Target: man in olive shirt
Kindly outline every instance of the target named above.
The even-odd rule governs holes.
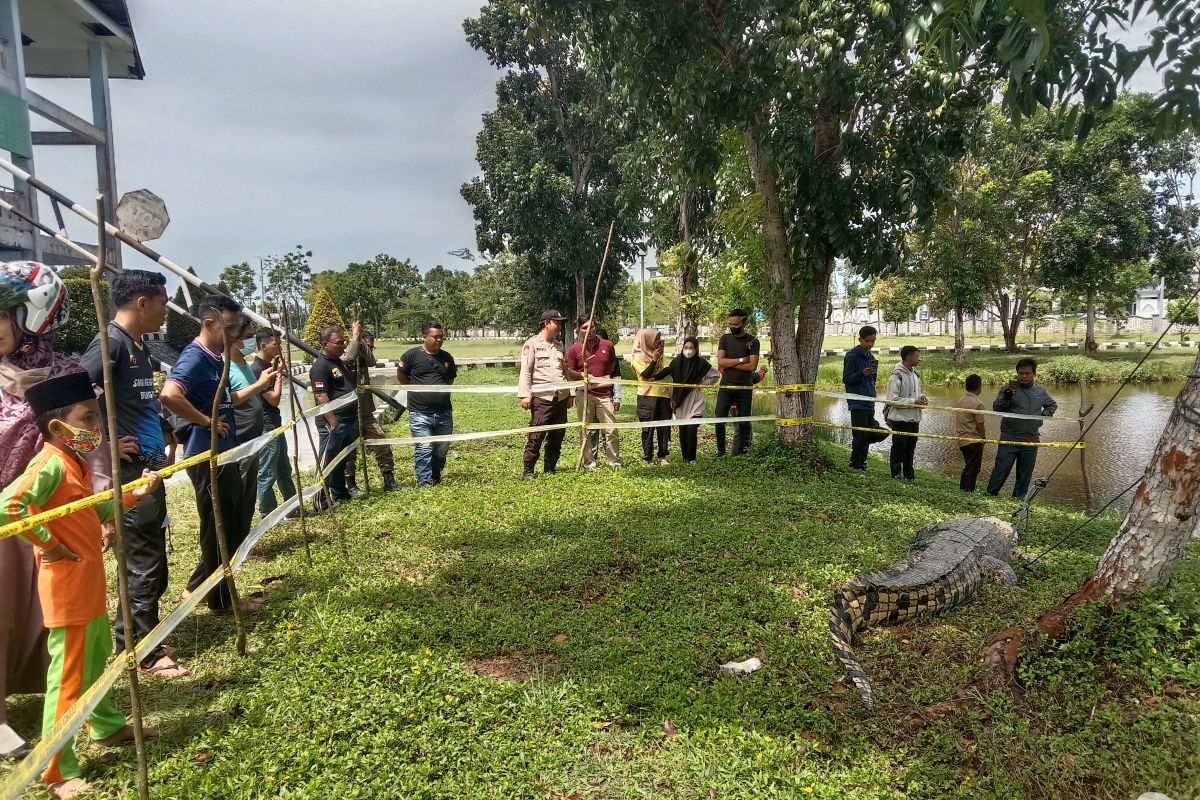
[[[358,437],[357,403],[350,403],[342,408],[318,416],[319,452],[329,493],[334,501],[346,501],[354,497],[346,485],[345,459],[332,468],[325,466]],[[310,368],[310,383],[316,402],[319,406],[355,392],[354,379],[342,359],[346,346],[345,333],[340,326],[330,325],[320,331],[321,353]],[[327,507],[326,493],[320,493],[316,502],[317,511]]]
[[[572,392],[568,389],[535,393],[534,389],[539,385],[565,382],[565,354],[562,344],[557,340],[566,318],[556,310],[546,310],[541,315],[539,332],[523,344],[518,392],[522,408],[531,411],[530,426],[557,425],[567,423],[567,411],[573,404]],[[529,433],[524,452],[524,466],[523,479],[529,480],[535,477],[534,470],[544,441],[545,445],[544,473],[553,474],[560,456],[565,429]]]
[[[751,412],[754,380],[759,361],[760,343],[756,337],[746,332],[747,312],[739,308],[731,311],[728,318],[729,333],[722,335],[718,343],[717,366],[723,370],[717,395],[714,416],[719,417],[729,417],[732,406],[736,406],[735,416],[750,416]],[[750,441],[751,427],[749,423],[741,422],[735,424],[732,455],[740,455],[745,449]],[[726,424],[716,424],[717,457],[726,455]]]

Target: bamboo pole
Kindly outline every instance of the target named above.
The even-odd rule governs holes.
[[[304,501],[304,492],[298,457],[299,445],[299,415],[301,410],[295,394],[295,384],[289,383],[288,387],[289,403],[291,409],[293,446],[291,455],[293,468],[293,481],[297,493],[300,528],[306,556],[306,563],[310,568],[313,564],[310,543],[307,530],[306,509]],[[281,349],[282,366],[290,377],[291,371],[291,343],[285,336],[286,347]],[[270,330],[279,331],[272,322]],[[282,443],[286,445],[286,437],[282,437]],[[267,317],[270,322],[270,313],[267,312]],[[265,302],[263,311],[267,311]]]
[[[312,428],[307,417],[303,417],[302,421],[311,447],[315,457],[315,471],[321,491],[325,496],[327,507],[327,512],[333,518],[343,556],[348,558],[349,554],[345,539],[345,533],[334,511],[333,498],[324,475],[323,459],[312,433]],[[285,331],[290,332],[290,320],[286,302],[283,302],[282,309]],[[289,336],[289,342],[293,339]]]
[[[581,427],[581,445],[576,467],[576,473],[581,469],[584,454],[588,445],[588,405],[589,401],[588,382],[588,364],[590,357],[587,353],[587,335],[581,344],[581,352],[583,356],[583,380],[585,385],[582,390]],[[615,226],[615,219],[610,222],[606,243],[596,281],[588,322],[588,335],[590,336],[594,328],[594,319],[600,287]],[[602,449],[599,439],[597,445],[597,457]]]
[[[369,386],[370,382],[369,367],[366,360],[361,339],[361,320],[357,306],[354,310],[355,323],[360,329],[360,336],[356,343],[356,388],[357,408],[359,424],[359,454],[361,458],[365,497],[370,498],[370,485],[365,432],[368,415],[366,408],[365,392],[358,391],[359,386]]]
[[[106,262],[106,237],[102,225],[98,232],[96,264],[90,271],[91,292],[99,331],[103,384],[108,390],[104,392],[112,475],[114,537],[111,544],[116,564],[117,582],[120,610],[124,631],[124,651],[129,686],[137,767],[138,793],[140,800],[148,800],[148,771],[137,659],[135,653],[135,632],[129,595],[127,562],[124,539],[124,510],[121,477],[121,461],[116,412],[116,394],[112,389],[112,366],[107,333],[108,311],[102,299],[100,284]],[[105,217],[104,195],[97,195],[97,215],[101,220]]]
[[[1085,448],[1077,448],[1079,453],[1081,474],[1085,503],[1085,513],[1091,513],[1093,500],[1087,468],[1085,453]],[[1085,419],[1094,410],[1094,404],[1085,406],[1085,381],[1081,379],[1079,385],[1080,406],[1078,413],[1078,421],[1080,432],[1080,440],[1082,440],[1086,432]]]
[[[231,560],[221,508],[218,476],[219,470],[217,459],[219,433],[217,424],[224,419],[219,414],[221,398],[227,387],[231,361],[232,341],[223,316],[217,320],[222,326],[224,347],[222,373],[212,402],[210,418],[210,496],[221,563],[231,600],[236,630],[235,648],[239,656],[246,656],[246,636],[239,595],[231,565]]]

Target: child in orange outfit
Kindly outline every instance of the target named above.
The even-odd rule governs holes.
[[[101,522],[113,519],[116,504],[109,500],[33,527],[21,534],[40,550],[38,585],[51,656],[43,718],[43,736],[102,674],[113,647],[106,604],[106,578],[102,552]],[[29,388],[25,394],[46,443],[22,474],[0,494],[0,523],[9,523],[92,495],[91,475],[81,455],[94,451],[101,441],[100,414],[94,388],[87,373],[74,373],[46,380]],[[41,778],[54,798],[67,798],[87,788],[72,748],[68,745],[52,759]],[[132,730],[107,693],[88,717],[89,734],[104,746],[132,740]],[[125,505],[132,506],[156,489],[162,479],[156,473],[145,471],[148,484],[124,495]]]

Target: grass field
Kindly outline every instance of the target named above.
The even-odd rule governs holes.
[[[233,655],[230,620],[198,612],[170,638],[195,675],[181,682],[143,681],[150,718],[164,733],[149,746],[152,798],[941,798],[1128,798],[1153,788],[1179,800],[1200,794],[1200,547],[1192,543],[1170,591],[1150,593],[1123,610],[1087,610],[1075,617],[1070,641],[1035,643],[1022,665],[1023,698],[978,689],[978,648],[991,631],[1032,617],[1064,596],[1089,573],[1118,520],[1105,517],[1025,574],[1019,589],[986,584],[977,599],[947,615],[866,634],[858,650],[876,688],[877,712],[865,713],[829,648],[825,608],[833,590],[854,574],[894,562],[925,523],[967,514],[1009,512],[1012,502],[959,494],[954,481],[923,472],[913,486],[891,481],[877,458],[865,477],[845,469],[846,451],[824,442],[818,457],[799,460],[773,446],[768,429],[759,430],[751,455],[717,460],[706,430],[698,466],[642,467],[633,434],[622,439],[626,468],[520,481],[520,439],[455,445],[442,486],[373,496],[338,508],[347,552],[340,548],[330,515],[312,522],[314,566],[306,565],[298,524],[270,533],[238,580],[247,591],[263,591],[270,602],[251,622],[249,656]],[[471,395],[456,399],[456,430],[485,430],[526,424],[510,397]],[[174,551],[170,603],[196,561],[189,486],[171,487]],[[132,753],[84,753],[85,776],[107,797],[134,798]],[[1074,526],[1078,514],[1039,504],[1023,547],[1036,552]],[[22,731],[36,728],[41,699],[17,698],[11,717]],[[717,664],[754,656],[766,662],[753,676],[721,676]],[[508,382],[509,371],[476,370],[471,382]],[[398,460],[410,488],[409,455]],[[564,452],[578,452],[573,431]]]

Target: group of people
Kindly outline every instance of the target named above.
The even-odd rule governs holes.
[[[156,365],[142,338],[162,328],[168,303],[164,276],[128,269],[113,278],[111,296],[115,314],[106,331],[110,379],[105,381],[99,333],[79,362],[54,349],[68,312],[65,288],[52,269],[32,261],[0,265],[0,448],[0,523],[13,522],[143,476],[147,483],[124,496],[123,525],[133,629],[115,623],[116,649],[135,644],[156,627],[168,580],[166,495],[158,471],[172,462],[176,443],[187,458],[211,449],[214,428],[218,454],[282,426],[283,371],[278,331],[256,328],[236,301],[218,294],[199,301],[200,333],[183,350],[159,391],[155,385]],[[0,541],[0,690],[4,694],[45,692],[44,732],[99,678],[112,648],[103,557],[117,510],[111,501],[84,508]],[[575,321],[579,339],[566,351],[559,340],[566,317],[549,309],[522,348],[518,396],[533,428],[524,447],[524,478],[533,479],[539,458],[545,473],[555,473],[571,405],[589,426],[582,464],[596,469],[600,456],[620,467],[619,436],[613,428],[622,398],[620,361],[606,333],[586,317]],[[716,418],[749,417],[754,384],[763,378],[758,339],[746,331],[747,313],[734,309],[713,363],[700,355],[698,339],[688,336],[668,361],[660,331],[649,327],[636,332],[630,364],[636,377],[637,419],[662,424],[641,429],[642,458],[647,464],[668,463],[671,421],[677,422],[684,463],[697,460],[697,424],[678,424],[704,416],[706,386],[717,385]],[[256,504],[264,516],[297,494],[286,439],[280,436],[248,457],[211,470],[207,461],[188,466],[200,526],[200,557],[186,587],[193,592],[222,565],[219,529],[232,554],[248,535]],[[450,389],[459,373],[439,322],[424,325],[421,344],[405,352],[397,368],[414,437],[434,439],[415,446],[414,465],[419,488],[441,482],[454,421]],[[917,347],[907,346],[886,385],[888,431],[874,419],[878,363],[872,354],[877,332],[868,325],[845,358],[843,375],[855,430],[850,467],[865,470],[868,446],[892,434],[917,434],[924,404]],[[320,331],[320,352],[308,374],[316,403],[335,402],[369,383],[375,337],[356,322],[349,336],[336,324]],[[318,415],[319,453],[332,502],[348,500],[357,495],[353,457],[334,460],[356,441],[362,426],[369,438],[384,439],[367,392],[363,400]],[[994,410],[1047,416],[1055,412],[1054,400],[1035,382],[1036,362],[1022,358],[1014,381],[997,394]],[[1036,448],[1001,444],[987,491],[995,495],[1016,465],[1016,496],[1026,492],[1036,457]],[[69,797],[85,787],[69,746],[53,759],[41,777],[55,797]],[[956,436],[985,439],[979,376],[970,376],[956,416]],[[132,738],[124,718],[107,697],[89,716],[90,736],[104,745]],[[161,643],[139,661],[138,671],[166,680],[191,674]],[[892,444],[892,476],[912,480],[916,437],[899,435]],[[1000,437],[1015,442],[1037,442],[1039,420],[1004,417]],[[9,725],[0,705],[0,757],[22,757],[29,746]],[[982,443],[964,443],[963,490],[973,490],[981,462]],[[373,444],[385,491],[397,486],[390,447]],[[223,579],[204,598],[215,614],[232,610],[232,594]],[[752,440],[749,422],[736,422],[730,454],[744,453]],[[117,429],[105,432],[100,392],[113,393]],[[112,476],[105,435],[116,438],[121,456],[119,475]],[[717,456],[727,454],[725,423],[716,424]],[[255,340],[253,360],[231,342]]]
[[[920,350],[909,344],[900,349],[900,359],[887,380],[883,415],[888,427],[881,426],[875,417],[879,363],[872,352],[877,339],[877,330],[868,324],[859,331],[858,344],[844,355],[842,380],[847,393],[858,396],[847,400],[853,429],[850,468],[866,472],[869,446],[893,436],[889,457],[892,478],[915,481],[914,457],[924,406],[930,404],[919,375]],[[1003,416],[1000,423],[1000,441],[986,490],[989,495],[997,496],[1016,466],[1013,496],[1021,499],[1027,494],[1037,457],[1042,421],[1028,417],[1052,417],[1058,406],[1044,387],[1036,383],[1037,361],[1031,357],[1017,361],[1015,378],[999,390],[992,404],[992,411],[1026,415],[1022,417]],[[952,435],[963,442],[959,447],[964,461],[959,488],[965,492],[975,492],[982,462],[986,433],[981,376],[973,374],[964,379],[964,394],[956,403]]]
[[[570,407],[577,405],[579,420],[589,426],[581,464],[594,470],[598,465],[600,438],[604,440],[604,458],[610,466],[621,467],[618,430],[602,426],[614,424],[621,404],[620,366],[613,343],[591,318],[580,316],[576,322],[577,341],[566,351],[559,338],[568,319],[556,310],[546,310],[539,319],[539,331],[522,346],[518,394],[522,407],[531,412],[530,427],[543,428],[529,433],[523,453],[523,479],[535,479],[538,459],[543,458],[543,473],[554,474],[560,457]],[[702,385],[718,385],[714,415],[722,418],[751,416],[753,385],[762,379],[759,340],[746,331],[747,312],[735,308],[728,317],[729,331],[719,339],[715,366],[701,355],[696,337],[686,337],[672,360],[666,362],[661,332],[655,328],[642,328],[635,334],[630,365],[636,377],[637,419],[643,422],[685,421],[703,416],[705,401]],[[669,464],[671,424],[641,428],[642,458],[646,464]],[[685,464],[697,461],[698,424],[678,424],[681,454]],[[751,443],[751,425],[746,422],[737,422],[730,454],[739,456]],[[718,458],[727,455],[726,424],[715,424]],[[588,386],[576,389],[560,385],[586,379]]]

